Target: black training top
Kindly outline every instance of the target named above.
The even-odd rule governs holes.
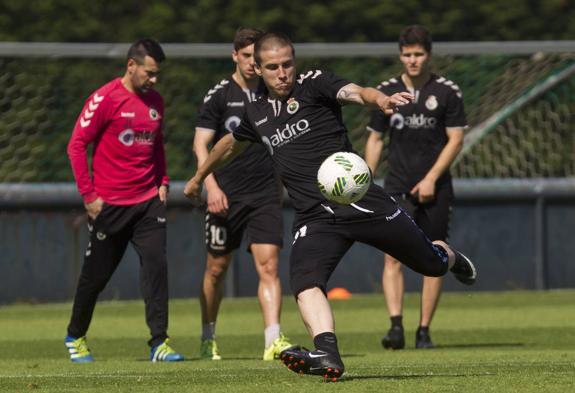
[[[332,219],[335,214],[345,217],[346,211],[354,207],[328,203],[319,191],[317,183],[317,172],[324,159],[337,151],[353,151],[347,132],[342,120],[341,106],[336,97],[339,90],[349,82],[329,72],[318,70],[299,75],[291,94],[283,100],[270,99],[265,93],[256,101],[247,105],[245,115],[240,125],[233,133],[235,140],[263,143],[271,156],[276,172],[281,178],[292,200],[296,213],[295,227],[314,220]]]
[[[223,168],[215,172],[216,179],[220,187],[226,194],[229,200],[238,200],[265,195],[275,198],[279,197],[279,192],[272,168],[271,160],[262,146],[254,144]],[[232,77],[221,81],[211,89],[205,97],[203,103],[198,110],[196,127],[212,130],[215,133],[213,143],[214,144],[229,132],[233,132],[239,124],[244,113],[246,104],[255,100],[260,93],[241,88]]]
[[[385,189],[389,194],[407,193],[423,178],[434,164],[448,140],[445,128],[467,127],[461,91],[458,86],[451,81],[433,74],[421,90],[414,91],[415,100],[410,104],[399,107],[399,111],[390,116],[380,111],[374,112],[367,130],[384,133],[388,129],[390,133],[388,164],[389,170],[385,179]],[[401,78],[397,77],[381,83],[377,88],[387,95],[408,90]],[[448,170],[437,180],[437,187],[450,182],[451,176]]]

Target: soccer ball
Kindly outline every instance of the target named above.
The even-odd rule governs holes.
[[[359,155],[349,152],[337,152],[325,159],[319,168],[317,176],[319,190],[328,201],[334,202],[340,204],[350,204],[358,201],[365,195],[371,183],[371,173],[365,161]]]

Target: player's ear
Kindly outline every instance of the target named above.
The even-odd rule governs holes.
[[[238,61],[238,54],[236,50],[233,50],[232,53],[232,58],[233,60],[237,65]]]
[[[254,64],[254,71],[255,71],[257,75],[261,77],[262,75],[261,68],[259,64],[255,63]]]
[[[127,71],[131,74],[135,73],[136,67],[137,69],[138,64],[135,59],[131,58],[129,58],[127,64]]]

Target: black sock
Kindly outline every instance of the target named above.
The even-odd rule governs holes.
[[[391,322],[391,326],[393,327],[397,326],[402,328],[402,315],[397,315],[399,316],[394,316],[390,317]]]
[[[419,326],[417,330],[418,332],[422,332],[427,333],[429,332],[429,328],[428,326],[424,327],[425,326]]]
[[[332,354],[337,354],[339,357],[339,352],[337,344],[337,339],[334,333],[327,332],[316,335],[313,340],[316,349]]]

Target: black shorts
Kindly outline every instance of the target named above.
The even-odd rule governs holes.
[[[446,187],[437,188],[435,197],[432,202],[423,204],[419,203],[415,197],[409,194],[390,194],[396,201],[414,220],[418,225],[431,240],[438,240],[447,241],[449,234],[449,227],[451,215],[453,199],[453,191],[451,186]]]
[[[296,296],[303,290],[316,287],[326,291],[327,282],[343,256],[356,240],[357,241],[370,245],[393,256],[415,271],[427,276],[443,276],[447,271],[447,252],[442,248],[434,245],[406,212],[404,211],[388,196],[376,202],[371,201],[361,207],[371,211],[363,213],[364,219],[355,218],[351,220],[337,219],[312,222],[301,226],[295,231],[290,260],[290,280],[292,292]],[[362,205],[362,200],[356,205]]]
[[[281,247],[283,243],[283,219],[281,206],[277,200],[263,200],[256,200],[231,202],[229,208],[227,217],[223,217],[211,214],[206,211],[205,221],[206,245],[207,250],[211,255],[218,256],[226,255],[238,248],[247,229],[247,248],[249,252],[251,244],[273,244]]]

